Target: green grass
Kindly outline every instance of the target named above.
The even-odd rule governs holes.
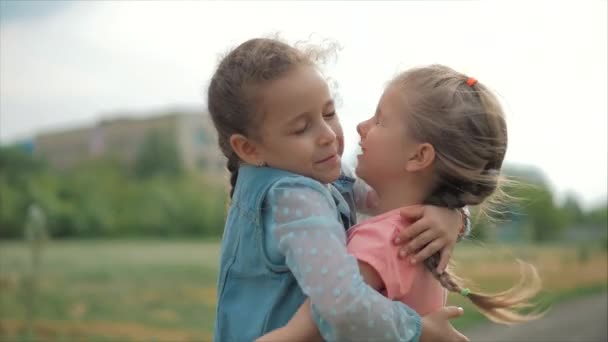
[[[218,241],[183,241],[133,240],[129,241],[51,241],[44,250],[38,291],[35,296],[37,322],[35,332],[37,340],[70,341],[76,340],[97,341],[205,341],[211,338],[215,309],[215,290],[219,252]],[[545,292],[539,299],[543,306],[575,296],[606,290],[606,252],[592,250],[584,260],[577,258],[576,248],[556,247],[529,248],[509,247],[502,251],[492,247],[481,248],[463,245],[457,251],[456,259],[465,267],[457,267],[458,274],[474,280],[485,289],[492,291],[507,288],[516,281],[517,267],[512,263],[516,256],[537,264],[545,283]],[[25,341],[25,301],[29,295],[26,289],[29,266],[29,250],[24,243],[2,242],[0,246],[0,341]],[[450,296],[449,304],[464,306],[466,313],[464,317],[453,322],[459,330],[486,320],[460,296]],[[488,272],[488,264],[494,272]]]
[[[493,293],[502,291],[516,284],[520,275],[515,259],[519,259],[532,264],[537,268],[542,281],[542,291],[534,300],[535,308],[539,311],[549,308],[556,303],[595,293],[608,291],[608,256],[605,250],[592,245],[585,246],[587,252],[583,259],[580,255],[580,246],[570,245],[559,245],[535,246],[525,245],[477,246],[469,245],[457,249],[455,255],[456,267],[454,271],[465,279],[473,282],[473,286],[482,290],[487,293]],[[450,294],[447,304],[464,307],[465,315],[453,321],[453,325],[460,331],[488,321],[467,299],[457,294]]]
[[[131,330],[142,336],[147,328],[165,329],[169,332],[181,331],[196,337],[208,337],[212,331],[215,308],[215,286],[219,246],[217,242],[103,241],[50,242],[45,250],[36,300],[36,315],[39,319],[76,323],[96,322],[105,326],[109,336],[99,335],[98,339],[118,337],[120,339]],[[23,321],[26,314],[24,305],[25,287],[29,266],[28,249],[21,243],[1,243],[0,248],[0,304],[2,308],[2,320]],[[73,329],[68,325],[57,323],[57,331],[69,334]],[[138,327],[124,327],[127,322],[137,323]]]

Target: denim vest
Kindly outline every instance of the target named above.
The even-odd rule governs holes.
[[[357,223],[357,214],[355,202],[355,197],[353,189],[355,179],[342,173],[338,179],[332,183],[335,189],[339,192],[341,196],[349,207],[349,212],[348,217],[341,216],[346,229],[349,228]],[[337,204],[339,205],[339,200]],[[341,214],[343,212],[341,209]]]
[[[241,166],[222,238],[219,276],[217,290],[217,306],[214,330],[214,342],[233,341],[252,341],[264,334],[285,325],[291,318],[306,298],[293,275],[283,261],[277,262],[276,258],[271,259],[268,255],[277,255],[279,246],[265,245],[264,226],[262,220],[262,206],[266,194],[273,184],[285,177],[303,177],[286,171],[265,167]],[[336,185],[339,191],[332,187],[331,191],[340,211],[340,215],[346,228],[353,224],[349,207],[338,191],[349,192],[348,179],[339,178]]]

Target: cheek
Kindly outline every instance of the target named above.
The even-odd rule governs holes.
[[[341,157],[342,156],[344,151],[344,139],[342,135],[338,136],[337,135],[338,153]]]
[[[331,129],[332,129],[336,136],[338,147],[338,151],[341,156],[343,154],[344,146],[344,140],[343,131],[341,126],[340,123],[337,118],[330,125]]]
[[[398,163],[399,155],[402,153],[401,146],[390,138],[390,137],[384,134],[375,134],[376,132],[371,131],[368,135],[370,144],[366,147],[369,152],[370,158],[377,164],[381,164],[391,168],[395,167]]]

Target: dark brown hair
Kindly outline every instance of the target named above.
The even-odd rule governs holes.
[[[407,122],[408,134],[418,141],[430,143],[434,147],[436,155],[433,166],[434,174],[434,187],[424,204],[453,208],[482,204],[499,189],[500,173],[507,148],[507,126],[501,106],[497,98],[480,82],[467,82],[468,77],[442,65],[433,65],[425,67],[411,69],[399,75],[390,82],[389,87],[399,87],[403,94],[404,111],[407,112]],[[435,276],[445,288],[452,292],[461,293],[469,298],[485,316],[496,322],[507,324],[535,319],[538,315],[525,315],[514,310],[522,307],[529,306],[528,301],[540,291],[540,279],[534,266],[522,263],[522,279],[518,285],[502,293],[494,294],[471,293],[464,289],[461,280],[447,270],[442,275],[436,271],[440,254],[436,254],[424,261],[426,266]]]
[[[257,107],[256,92],[264,83],[280,78],[297,66],[304,65],[314,65],[314,56],[291,46],[276,39],[258,38],[249,40],[241,44],[226,55],[221,61],[211,80],[208,90],[207,104],[213,122],[218,134],[218,141],[220,149],[227,159],[227,168],[231,175],[230,180],[230,198],[232,196],[238,175],[240,159],[232,149],[229,142],[230,137],[234,134],[241,134],[248,137],[256,137],[263,118]]]

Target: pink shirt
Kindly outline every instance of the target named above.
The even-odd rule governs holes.
[[[410,225],[401,218],[398,208],[357,224],[348,230],[347,251],[361,261],[367,263],[379,274],[385,286],[382,292],[387,298],[402,302],[416,311],[419,315],[423,316],[444,306],[446,302],[447,292],[421,262],[412,266],[408,259],[398,259],[399,247],[391,243],[399,229],[406,229]]]

